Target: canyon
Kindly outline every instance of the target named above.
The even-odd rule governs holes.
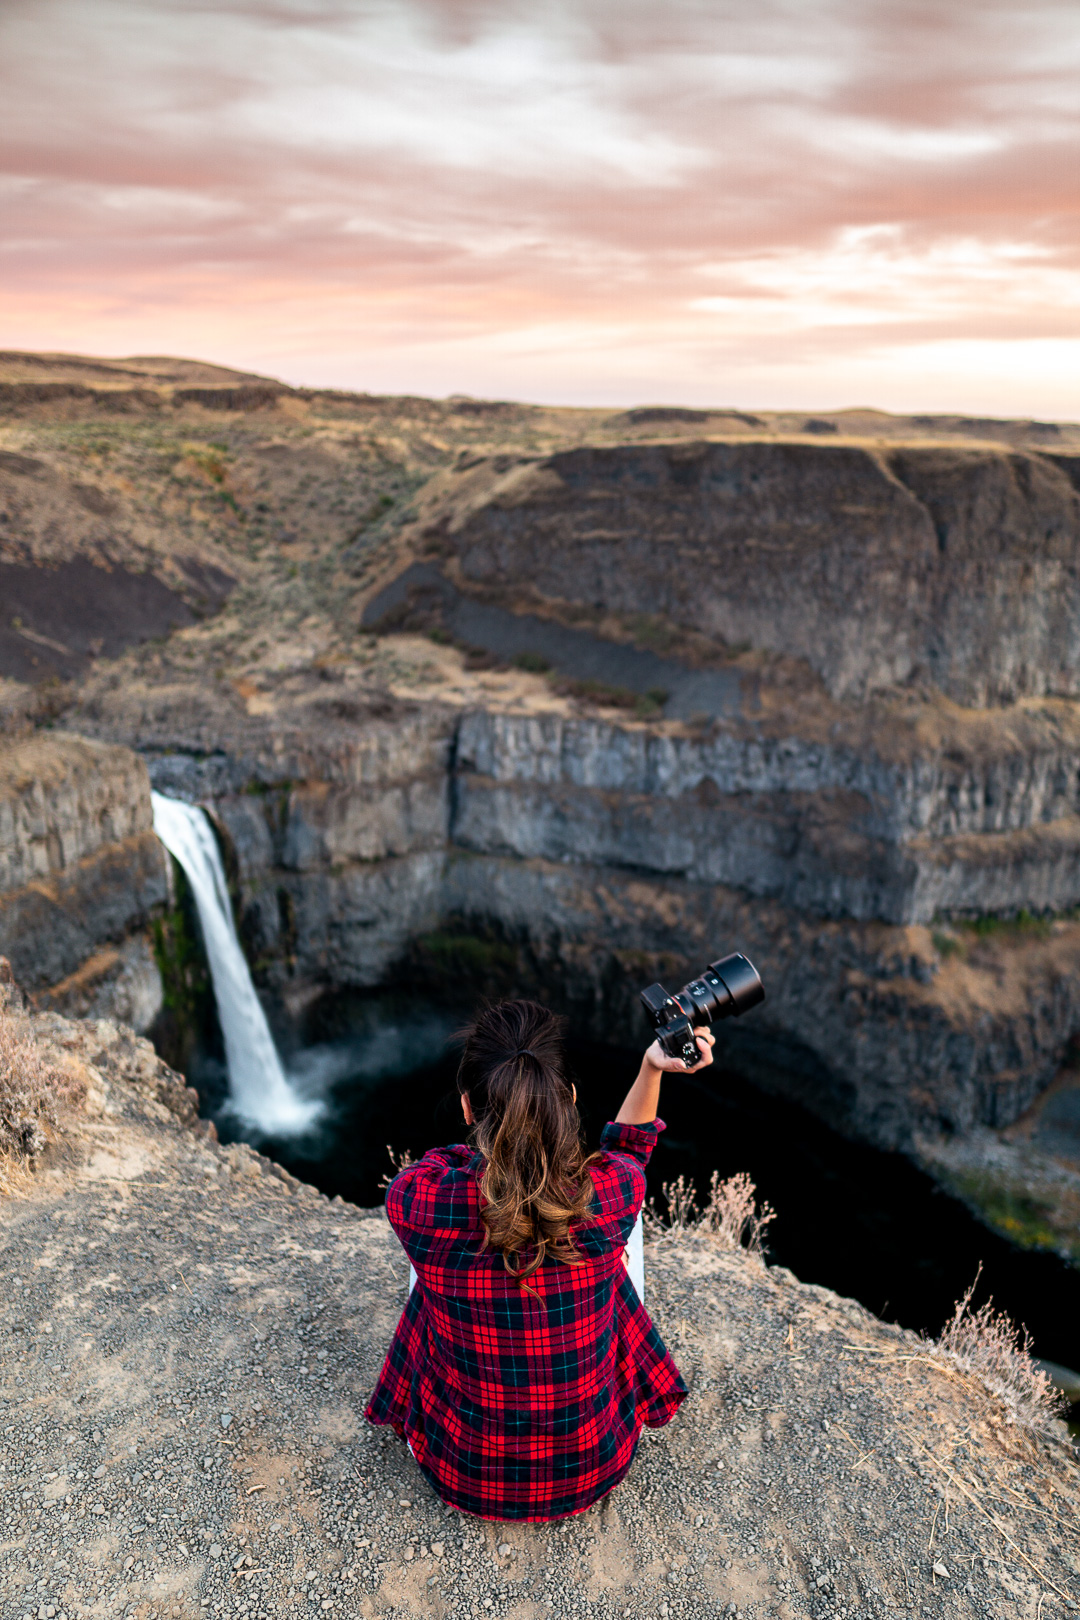
[[[0,947],[40,1006],[154,1026],[171,989],[160,980],[175,883],[149,832],[149,787],[208,807],[220,836],[244,944],[261,988],[302,1033],[334,997],[401,983],[443,992],[542,994],[594,1040],[640,1041],[637,990],[656,977],[674,986],[727,949],[745,950],[766,979],[766,1006],[720,1035],[730,1065],[859,1139],[912,1153],[986,1213],[1005,1188],[1039,1205],[1037,1242],[1080,1254],[1068,1132],[1018,1145],[1010,1135],[1067,1092],[1080,1011],[1080,428],[849,413],[803,419],[768,414],[566,411],[496,401],[387,399],[304,390],[188,363],[7,356],[0,363],[0,584],[8,606],[0,639],[0,711],[7,763],[0,787]],[[954,1145],[987,1142],[976,1175]]]

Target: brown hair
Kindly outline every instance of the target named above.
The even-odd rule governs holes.
[[[585,1153],[572,1085],[568,1079],[561,1018],[534,1001],[506,1001],[484,1008],[465,1032],[465,1045],[457,1076],[458,1091],[468,1095],[474,1121],[471,1138],[485,1161],[479,1188],[485,1201],[481,1214],[488,1242],[502,1253],[506,1270],[523,1282],[537,1270],[547,1255],[570,1264],[580,1260],[570,1228],[572,1222],[587,1220],[594,1189],[587,1169],[593,1157]],[[521,1269],[516,1257],[535,1246],[535,1253]]]

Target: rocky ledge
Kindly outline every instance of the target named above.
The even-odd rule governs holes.
[[[407,1264],[381,1213],[326,1200],[244,1146],[222,1147],[194,1114],[191,1095],[145,1043],[115,1024],[41,1014],[31,1021],[43,1057],[82,1082],[68,1091],[85,1097],[6,1208],[1,1244],[7,1300],[0,1392],[4,1487],[0,1537],[0,1608],[10,1617],[155,1616],[514,1616],[776,1617],[1047,1616],[1080,1607],[1075,1533],[1080,1467],[1060,1424],[1038,1434],[1015,1423],[1004,1401],[928,1345],[841,1298],[695,1232],[668,1235],[646,1250],[648,1301],[691,1386],[691,1399],[668,1429],[646,1435],[628,1480],[604,1503],[570,1522],[543,1527],[477,1523],[440,1506],[399,1441],[369,1429],[360,1415],[407,1288]]]

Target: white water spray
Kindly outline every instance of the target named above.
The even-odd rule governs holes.
[[[238,940],[219,851],[209,821],[201,809],[156,793],[151,794],[155,832],[183,869],[192,890],[198,912],[223,1036],[230,1087],[229,1109],[245,1124],[269,1135],[296,1135],[308,1129],[322,1111],[321,1103],[299,1097],[286,1076]]]

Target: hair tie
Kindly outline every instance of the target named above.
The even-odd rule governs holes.
[[[530,1057],[539,1062],[540,1060],[532,1049],[526,1048],[520,1048],[514,1053],[515,1058],[525,1056]]]

